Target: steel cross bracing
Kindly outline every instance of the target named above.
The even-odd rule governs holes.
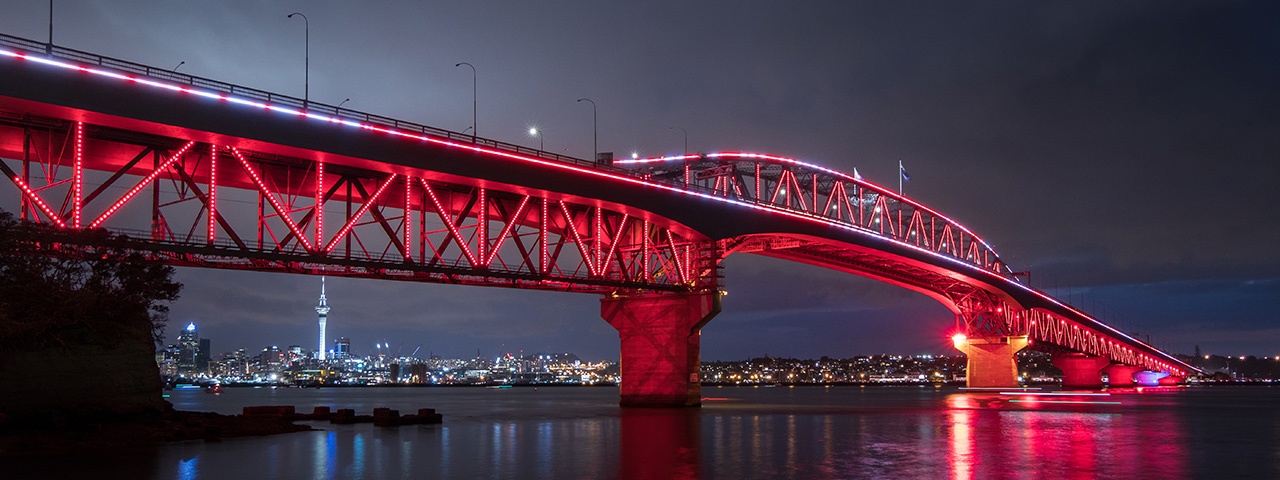
[[[869,182],[832,170],[783,157],[750,153],[709,153],[703,154],[618,161],[622,164],[635,166],[649,178],[658,181],[679,183],[687,188],[812,218],[884,237],[968,263],[1013,279],[1013,273],[986,242],[961,225],[931,209]]]
[[[422,174],[398,174],[357,169],[58,119],[9,116],[0,118],[0,169],[21,193],[20,218],[65,229],[103,228],[130,236],[126,246],[174,265],[367,277],[417,281],[603,293],[626,291],[704,291],[716,288],[719,264],[714,242],[657,220],[545,195],[533,195],[429,180]],[[57,237],[57,230],[43,230],[42,235]]]

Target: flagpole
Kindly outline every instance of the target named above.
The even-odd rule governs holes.
[[[901,160],[899,160],[899,193],[901,197],[903,194],[903,176],[902,174],[903,170],[903,166]]]

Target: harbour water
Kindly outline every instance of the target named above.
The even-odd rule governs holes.
[[[196,390],[174,391],[170,399],[179,410],[237,413],[246,405],[296,405],[301,412],[322,405],[368,413],[377,406],[408,412],[434,407],[445,416],[443,425],[388,428],[315,422],[318,431],[266,437],[178,443],[141,453],[82,456],[53,463],[31,474],[36,478],[260,479],[401,478],[641,479],[694,478],[719,479],[768,478],[804,479],[855,478],[965,479],[970,478],[1160,478],[1280,478],[1280,387],[1249,386],[1136,389],[1091,396],[1023,396],[993,392],[975,393],[952,387],[779,387],[703,387],[703,409],[621,409],[613,387],[473,388],[228,388],[216,396]]]

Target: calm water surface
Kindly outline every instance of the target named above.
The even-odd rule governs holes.
[[[174,444],[149,452],[65,459],[38,471],[36,477],[65,478],[249,479],[408,478],[635,479],[856,478],[964,479],[973,478],[1205,478],[1280,478],[1280,387],[1199,387],[1119,392],[1097,397],[1045,397],[1035,400],[994,393],[967,393],[953,387],[852,387],[704,388],[704,408],[684,410],[620,409],[615,387],[545,387],[538,389],[428,388],[228,389],[216,396],[193,390],[172,392],[171,400],[179,410],[238,413],[244,405],[296,405],[301,412],[322,405],[368,413],[375,407],[392,407],[406,414],[422,407],[436,408],[445,418],[443,425],[386,428],[313,422],[321,431],[256,438]]]

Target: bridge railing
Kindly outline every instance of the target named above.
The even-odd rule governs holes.
[[[499,141],[350,109],[266,91],[137,63],[14,36],[0,34],[0,45],[21,50],[28,56],[42,56],[96,66],[236,96],[278,106],[289,107],[312,114],[329,115],[337,118],[398,129],[515,153],[583,166],[600,166],[591,161]],[[620,172],[628,172],[622,169],[611,169]]]

